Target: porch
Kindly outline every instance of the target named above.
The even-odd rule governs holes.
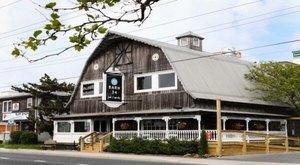
[[[215,124],[216,120],[213,116],[205,115],[192,115],[188,116],[174,116],[152,117],[145,117],[123,118],[112,118],[112,125],[113,137],[118,139],[123,138],[131,139],[134,137],[139,137],[150,140],[157,139],[163,140],[173,138],[189,141],[195,140],[199,140],[201,132],[201,129],[205,129],[207,139],[212,142],[217,141],[217,132]],[[223,131],[228,130],[234,130],[231,132],[226,132],[222,133],[222,141],[233,142],[239,142],[243,141],[241,132],[234,132],[235,131],[243,131],[266,134],[275,135],[280,135],[287,136],[287,122],[285,119],[257,118],[244,117],[222,116],[222,127]],[[263,140],[263,138],[249,135],[247,138],[248,141],[255,140]]]

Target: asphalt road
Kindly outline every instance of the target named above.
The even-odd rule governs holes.
[[[172,163],[160,162],[162,163],[152,162],[133,161],[125,160],[102,159],[85,158],[75,157],[50,156],[40,155],[23,154],[19,154],[13,153],[15,154],[5,153],[0,153],[0,165],[42,165],[40,164],[47,165],[179,165],[181,164]]]
[[[230,156],[219,158],[219,160],[227,160],[240,161],[253,162],[254,165],[256,161],[257,162],[281,163],[300,164],[300,152],[290,152],[286,153],[281,153],[269,154],[251,155],[244,155],[234,156]]]

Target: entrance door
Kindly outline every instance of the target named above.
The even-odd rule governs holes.
[[[100,121],[99,120],[95,120],[94,123],[94,131],[99,132],[100,132]]]
[[[107,132],[108,131],[107,128],[107,121],[103,120],[101,122],[101,132]]]

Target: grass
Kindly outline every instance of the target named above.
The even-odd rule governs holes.
[[[11,144],[5,143],[3,144],[4,143],[0,144],[0,148],[13,149],[36,149],[40,150],[41,148],[41,144]]]

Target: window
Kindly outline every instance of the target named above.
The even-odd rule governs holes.
[[[159,77],[159,88],[174,87],[175,85],[175,73],[169,73],[167,74],[160,74]]]
[[[74,132],[89,132],[90,130],[90,122],[85,121],[81,121],[79,122],[74,122]]]
[[[102,94],[103,92],[103,82],[101,82],[103,81],[99,82],[99,94]]]
[[[166,129],[166,125],[165,121],[157,119],[153,119],[155,120],[142,120],[143,124],[142,122],[143,128],[142,126],[143,130],[164,130]]]
[[[71,130],[71,124],[68,122],[57,122],[57,132],[70,132]]]
[[[195,46],[199,47],[200,45],[200,39],[198,38],[193,38],[193,46]]]
[[[137,90],[151,89],[152,87],[152,77],[150,76],[146,76],[142,77],[138,77],[137,80]]]
[[[180,46],[187,46],[188,44],[188,38],[181,38],[180,41]]]
[[[82,94],[83,96],[94,95],[94,83],[89,83],[87,84],[83,84],[82,87]]]
[[[8,113],[12,111],[12,101],[11,100],[9,101],[3,101],[2,110],[3,113]]]
[[[163,71],[159,72],[156,72],[143,74],[135,75],[134,82],[134,91],[135,93],[146,92],[158,91],[167,90],[172,90],[177,89],[177,80],[174,71]]]
[[[93,97],[97,97],[102,96],[103,92],[103,80],[93,80],[91,81],[82,82],[81,85],[81,98]]]
[[[27,98],[27,108],[32,108],[33,104],[32,105],[33,101],[33,98]]]

